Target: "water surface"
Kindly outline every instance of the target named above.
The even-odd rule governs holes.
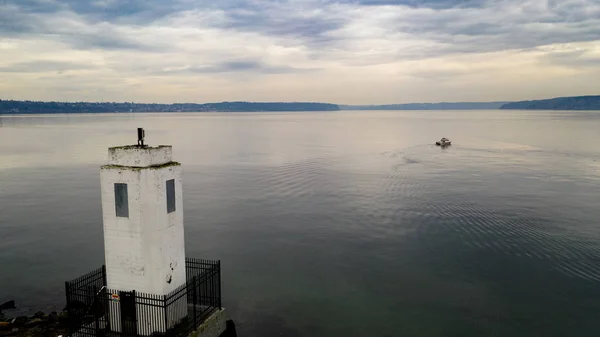
[[[355,111],[318,113],[126,114],[0,117],[0,300],[16,299],[21,311],[61,309],[64,304],[64,282],[103,264],[99,168],[106,160],[108,147],[136,142],[136,127],[145,127],[149,145],[173,144],[175,159],[183,163],[186,246],[187,256],[222,260],[224,301],[242,336],[599,336],[600,300],[600,112],[494,111]],[[453,147],[442,149],[432,145],[441,136],[453,139]]]

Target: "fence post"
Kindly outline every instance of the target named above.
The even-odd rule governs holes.
[[[73,332],[72,331],[71,324],[72,326],[72,319],[73,319],[71,311],[70,302],[70,287],[69,282],[65,282],[66,303],[67,315],[67,335],[68,335]]]
[[[70,287],[69,282],[65,282],[65,288],[66,298],[67,306],[67,310],[69,309],[70,299]]]
[[[197,317],[197,285],[198,287],[197,277],[194,275],[192,279],[193,298],[193,302],[194,330],[198,328]]]
[[[103,286],[107,286],[107,278],[106,267],[104,264],[102,267],[103,284]]]
[[[136,334],[138,333],[138,319],[137,302],[137,298],[136,291],[134,290],[132,291],[133,297],[134,316],[133,321],[134,326],[133,328]]]
[[[168,311],[167,302],[168,296],[166,295],[162,295],[163,299],[164,320],[165,326],[165,335],[169,336],[168,335]]]
[[[221,262],[219,259],[217,262],[218,280],[218,291],[217,289],[218,302],[219,310],[222,310],[221,295]]]
[[[98,290],[97,285],[93,285],[93,294],[92,309],[94,312],[95,328],[95,332],[96,336],[99,336],[100,324],[99,326],[98,307],[99,306],[98,299]]]

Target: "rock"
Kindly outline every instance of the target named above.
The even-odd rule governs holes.
[[[29,318],[26,316],[20,316],[13,319],[12,323],[13,325],[19,327],[17,326],[22,326],[26,324],[28,322]]]
[[[57,312],[51,312],[48,316],[48,320],[51,322],[58,322],[59,320],[59,314],[58,316]]]
[[[15,309],[16,309],[15,302],[16,301],[12,300],[7,302],[6,302],[0,305],[0,311],[4,310]]]
[[[40,319],[44,317],[45,315],[45,313],[41,311],[39,311],[35,313],[33,317],[36,318],[40,318]]]
[[[36,336],[36,337],[40,335],[42,332],[41,328],[37,327],[30,327],[32,328],[27,328],[23,330],[23,336],[30,337]]]
[[[68,322],[68,313],[65,311],[64,311],[59,314],[59,322]]]
[[[40,318],[35,318],[25,323],[26,328],[27,327],[32,327],[41,325],[43,322],[44,321]]]
[[[43,332],[42,337],[56,337],[58,336],[58,332],[53,329],[49,329]]]

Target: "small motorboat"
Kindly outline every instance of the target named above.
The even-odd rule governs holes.
[[[436,142],[437,147],[438,146],[442,146],[442,147],[451,145],[451,141],[449,139],[445,138],[441,138],[441,140]]]

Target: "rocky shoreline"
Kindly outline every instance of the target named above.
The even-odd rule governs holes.
[[[40,311],[31,316],[20,316],[9,319],[3,314],[2,310],[8,310],[16,308],[14,301],[10,301],[0,305],[0,337],[57,337],[66,334],[67,320],[68,317],[66,312],[52,312],[48,314]]]
[[[0,337],[53,337],[66,336],[68,318],[68,314],[65,310],[59,313],[54,311],[48,314],[40,311],[31,316],[19,316],[15,318],[8,318],[3,314],[2,310],[10,310],[16,308],[14,301],[8,301],[0,306]],[[227,330],[219,337],[237,337],[235,324],[232,320],[227,320]]]

